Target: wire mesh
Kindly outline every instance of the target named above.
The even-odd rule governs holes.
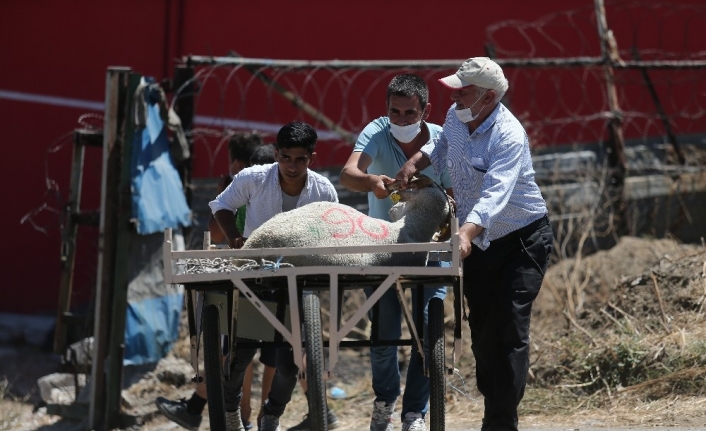
[[[511,85],[505,102],[526,127],[535,148],[582,144],[599,144],[607,140],[607,124],[615,117],[620,118],[627,141],[667,141],[668,130],[688,141],[687,135],[705,134],[706,56],[706,6],[700,4],[686,5],[632,0],[606,2],[607,19],[617,45],[618,58],[614,59],[619,112],[613,112],[609,106],[595,9],[593,5],[555,13],[533,21],[508,20],[487,26],[487,50],[504,68]],[[426,79],[430,86],[431,122],[441,124],[450,105],[449,93],[436,80],[454,72],[463,60],[357,61],[321,61],[246,59],[234,56],[229,58],[189,57],[185,63],[195,66],[197,123],[202,127],[193,131],[196,154],[206,154],[195,168],[207,177],[224,170],[226,156],[223,147],[223,129],[257,130],[271,137],[282,124],[296,119],[309,122],[322,131],[315,167],[341,165],[351,152],[350,144],[369,121],[386,114],[386,86],[394,75],[405,72],[414,72]]]

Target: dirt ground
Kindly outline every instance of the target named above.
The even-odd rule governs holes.
[[[623,238],[615,248],[581,258],[567,259],[550,267],[533,313],[531,366],[529,383],[521,408],[521,428],[550,427],[575,429],[589,427],[702,427],[706,422],[706,330],[704,303],[706,296],[706,247],[680,245],[674,241]],[[81,423],[50,415],[40,405],[36,379],[57,370],[59,358],[29,346],[0,346],[0,379],[5,378],[5,386],[1,385],[0,430],[39,430],[64,431],[85,429]],[[184,339],[155,369],[143,374],[123,392],[124,412],[143,415],[145,422],[139,429],[150,431],[180,429],[154,411],[153,404],[157,396],[190,397],[193,385],[189,382],[188,347]],[[342,430],[367,428],[373,399],[367,350],[342,349],[335,377],[327,383],[345,390],[347,398],[328,400],[342,423]],[[474,367],[466,326],[462,358],[456,365],[459,374],[449,379],[447,391],[447,429],[478,429],[482,415],[482,398],[475,389]],[[297,424],[307,410],[302,390],[298,387],[282,421],[283,429]],[[252,404],[255,408],[259,401],[259,383],[256,379]],[[209,429],[206,414],[200,429]],[[449,329],[446,341],[451,342]]]

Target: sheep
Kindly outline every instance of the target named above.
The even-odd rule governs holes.
[[[243,249],[291,247],[310,247],[407,243],[422,243],[431,241],[438,227],[446,221],[450,211],[449,200],[444,191],[427,177],[410,180],[410,189],[395,192],[402,198],[390,210],[392,222],[372,218],[346,205],[329,202],[317,202],[277,215],[256,229],[246,241]],[[427,252],[410,253],[379,253],[291,256],[285,257],[281,261],[297,266],[422,266],[426,264]],[[262,256],[275,261],[276,256]]]

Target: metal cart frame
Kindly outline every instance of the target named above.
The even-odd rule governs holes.
[[[198,375],[198,354],[199,336],[204,332],[204,358],[209,401],[209,413],[219,417],[210,419],[212,428],[225,424],[214,405],[223,403],[222,385],[216,384],[229,377],[230,365],[223,367],[220,360],[221,350],[213,331],[219,331],[219,309],[226,311],[230,317],[225,334],[236,334],[239,296],[232,291],[237,290],[252,304],[292,348],[295,363],[301,371],[306,368],[309,373],[308,384],[319,404],[326,403],[322,377],[311,368],[320,368],[323,363],[323,345],[328,344],[328,366],[320,370],[331,375],[339,359],[339,348],[345,344],[344,338],[389,288],[394,285],[417,352],[423,352],[422,343],[403,295],[402,285],[454,285],[454,315],[455,319],[454,348],[450,367],[446,366],[443,323],[444,319],[443,301],[431,299],[429,307],[430,337],[429,349],[431,361],[430,371],[431,387],[430,405],[432,431],[442,431],[445,427],[445,374],[452,372],[461,352],[462,264],[458,242],[458,220],[451,218],[451,241],[439,243],[412,243],[404,244],[301,248],[245,249],[214,249],[210,247],[208,234],[204,242],[204,250],[174,251],[172,247],[172,233],[170,229],[165,231],[163,254],[165,284],[184,284],[186,290],[191,350],[191,363]],[[296,256],[320,254],[405,253],[429,253],[429,259],[450,262],[448,267],[402,266],[312,266],[263,268],[240,271],[187,274],[179,270],[180,263],[187,259],[258,259],[264,256]],[[261,282],[273,277],[286,277],[291,330],[257,297],[253,281]],[[311,332],[307,333],[309,343],[302,343],[302,323],[307,331],[320,331],[320,312],[316,295],[305,295],[316,299],[303,302],[301,292],[305,290],[328,290],[330,294],[329,342],[324,344],[320,334],[313,338]],[[340,305],[344,288],[375,287],[374,291],[346,323],[340,319]],[[216,305],[198,296],[213,291],[226,292],[227,300]],[[326,431],[326,412],[323,406],[313,420],[317,431]],[[235,348],[236,336],[228,336],[230,352]],[[307,368],[303,361],[304,349],[307,353]],[[437,328],[432,332],[432,317]]]

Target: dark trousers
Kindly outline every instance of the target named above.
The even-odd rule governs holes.
[[[524,394],[529,366],[529,341],[531,306],[539,291],[552,249],[553,235],[547,218],[543,218],[496,241],[491,241],[490,246],[484,251],[473,245],[471,254],[464,262],[463,290],[470,309],[469,320],[471,331],[472,350],[476,361],[477,387],[484,397],[485,408],[482,431],[517,431],[518,420],[517,407]]]
[[[287,404],[291,399],[292,394],[297,382],[298,367],[294,364],[292,347],[286,346],[276,348],[276,371],[269,395],[262,394],[269,397],[265,408],[265,413],[279,417],[283,414]],[[231,379],[224,384],[225,411],[237,411],[242,397],[242,389],[245,371],[255,356],[257,348],[238,348],[236,342],[235,359],[231,369]]]

